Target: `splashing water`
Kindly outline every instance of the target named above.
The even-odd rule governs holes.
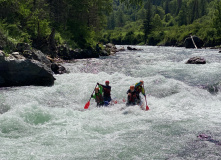
[[[4,88],[0,90],[0,135],[1,144],[0,151],[0,159],[63,159],[67,160],[78,159],[123,159],[127,160],[156,159],[216,159],[220,159],[221,155],[221,147],[207,141],[200,141],[196,136],[200,134],[205,134],[210,136],[217,141],[221,141],[221,106],[221,95],[219,91],[219,87],[221,71],[221,56],[217,50],[208,50],[204,49],[198,50],[170,47],[152,47],[134,46],[144,50],[140,51],[128,51],[116,53],[116,56],[102,57],[98,59],[76,60],[75,63],[69,63],[64,65],[72,72],[69,74],[61,75],[57,75],[54,87],[38,87],[34,86],[22,87]],[[105,80],[109,80],[112,87],[112,98],[119,103],[106,107],[97,108],[93,99],[92,99],[88,110],[84,110],[84,105],[88,101],[93,90],[97,82],[104,84]],[[143,111],[137,106],[125,107],[126,92],[130,86],[141,80],[144,80],[147,97],[147,101],[150,111]],[[193,56],[201,56],[207,60],[207,64],[203,65],[189,65],[184,63]],[[214,86],[217,92],[211,92],[207,86]]]

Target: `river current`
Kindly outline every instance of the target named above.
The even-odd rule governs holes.
[[[70,72],[69,74],[55,75],[56,80],[54,86],[50,87],[29,86],[21,87],[4,88],[0,89],[0,134],[0,160],[55,160],[87,160],[91,159],[110,160],[221,160],[221,145],[208,141],[202,141],[196,137],[200,134],[210,135],[214,140],[221,142],[221,94],[218,90],[221,79],[221,55],[218,50],[200,49],[190,49],[169,47],[133,46],[143,50],[118,52],[115,56],[103,57],[92,59],[77,60],[73,63],[63,64]],[[103,84],[108,79],[112,88],[112,98],[118,103],[107,107],[97,108],[93,98],[88,109],[84,110],[84,106],[88,101],[97,82]],[[123,100],[127,97],[126,92],[128,88],[143,79],[146,93],[147,103],[150,109],[149,111],[141,110],[139,106],[126,107]],[[203,65],[185,64],[188,59],[197,56],[205,58],[207,63]],[[214,87],[214,92],[208,89],[208,85]]]

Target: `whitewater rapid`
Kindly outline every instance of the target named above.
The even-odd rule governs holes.
[[[126,160],[166,159],[171,160],[185,160],[206,159],[221,160],[221,146],[215,144],[207,141],[200,141],[196,136],[200,134],[206,134],[212,136],[213,139],[221,141],[221,96],[220,91],[216,92],[209,92],[207,87],[221,82],[221,55],[218,50],[198,49],[200,50],[170,47],[133,46],[143,50],[139,51],[132,51],[118,52],[115,56],[103,57],[96,59],[77,60],[72,63],[63,64],[70,72],[69,74],[59,75],[55,75],[56,80],[54,86],[50,87],[43,87],[33,86],[4,88],[0,89],[0,134],[0,159],[14,160],[15,159],[27,160],[32,159],[36,160],[41,159],[47,160],[54,159],[71,160],[75,159]],[[104,84],[105,80],[109,80],[112,87],[112,98],[119,103],[108,107],[97,108],[93,99],[92,99],[88,110],[84,110],[84,106],[89,99],[92,92],[97,82]],[[137,106],[126,107],[123,101],[127,97],[126,92],[130,86],[140,81],[144,81],[145,89],[147,96],[147,103],[150,109],[149,111],[143,111]],[[199,56],[205,58],[207,62],[205,65],[190,65],[185,63],[190,57]]]

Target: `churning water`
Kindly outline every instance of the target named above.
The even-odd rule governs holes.
[[[200,134],[207,134],[217,141],[221,141],[221,94],[218,90],[221,79],[221,54],[216,50],[202,50],[168,47],[134,46],[144,50],[119,52],[116,56],[102,57],[98,59],[77,60],[73,63],[64,64],[70,70],[70,74],[56,75],[55,85],[51,87],[38,87],[34,86],[6,88],[0,90],[0,143],[0,159],[13,160],[39,159],[48,160],[85,160],[89,159],[110,160],[162,160],[193,160],[198,159],[221,160],[221,146],[208,141],[201,141],[196,136]],[[97,108],[93,98],[88,110],[84,110],[84,106],[88,100],[97,82],[104,84],[105,80],[109,80],[112,87],[112,98],[118,101],[117,104],[107,107]],[[147,103],[150,109],[149,111],[142,110],[137,106],[125,107],[126,92],[131,84],[133,85],[143,79],[147,96]],[[195,56],[200,56],[208,60],[206,65],[189,65],[184,63],[190,58]]]

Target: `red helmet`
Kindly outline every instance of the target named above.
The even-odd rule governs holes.
[[[109,81],[106,81],[104,82],[109,84]]]
[[[98,91],[99,90],[98,86],[96,89],[95,87],[95,91]]]
[[[130,86],[130,89],[134,90],[135,88],[135,86]]]
[[[143,84],[144,84],[144,81],[143,80],[139,81]]]

